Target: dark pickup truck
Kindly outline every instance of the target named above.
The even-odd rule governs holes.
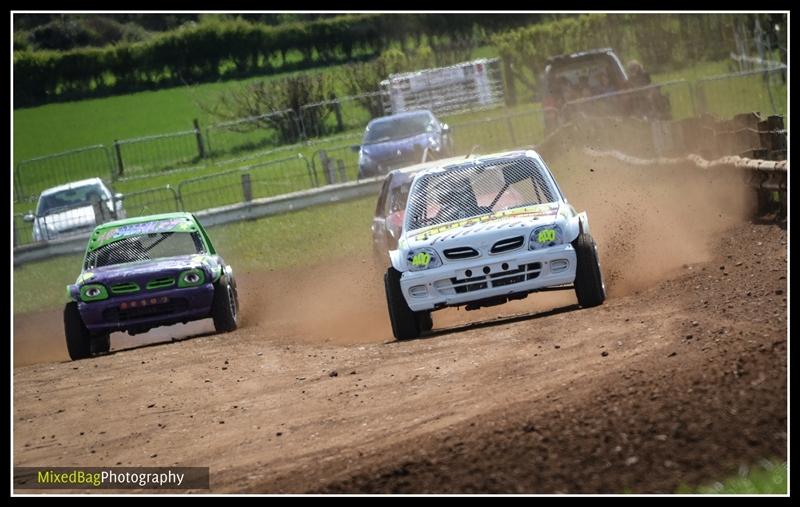
[[[552,57],[548,59],[541,79],[543,95],[542,103],[545,111],[546,130],[550,131],[562,123],[573,120],[578,113],[594,116],[633,116],[657,119],[671,119],[670,99],[662,93],[659,87],[651,84],[649,76],[638,63],[632,61],[631,72],[626,71],[613,49],[603,48]]]

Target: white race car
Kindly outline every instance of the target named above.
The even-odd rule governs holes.
[[[579,213],[567,201],[548,168],[537,152],[528,150],[468,158],[454,163],[451,159],[418,173],[409,191],[403,229],[397,249],[389,252],[391,264],[385,276],[386,295],[393,332],[398,340],[412,339],[433,328],[431,312],[445,307],[464,306],[469,310],[501,304],[513,299],[522,299],[534,291],[574,289],[580,306],[585,308],[599,305],[605,300],[605,289],[595,243],[590,234],[586,212]]]

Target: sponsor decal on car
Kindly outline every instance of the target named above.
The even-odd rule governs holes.
[[[414,239],[418,241],[452,230],[464,227],[469,227],[474,225],[512,217],[539,217],[556,215],[560,205],[556,203],[548,203],[539,205],[510,209],[470,218],[425,229],[415,235]]]
[[[93,249],[116,240],[132,236],[165,232],[186,232],[191,231],[195,228],[189,220],[182,219],[171,219],[122,225],[108,229],[92,241]]]

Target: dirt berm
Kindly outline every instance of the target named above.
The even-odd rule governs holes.
[[[752,204],[733,179],[675,168],[643,176],[642,170],[589,160],[567,159],[552,164],[568,197],[579,208],[588,210],[611,297],[600,308],[579,309],[571,292],[532,296],[514,304],[473,312],[449,310],[434,314],[435,332],[409,343],[391,341],[379,275],[360,259],[334,259],[325,266],[267,273],[239,273],[244,326],[233,334],[205,334],[181,341],[121,350],[132,343],[112,338],[112,354],[78,362],[64,362],[59,313],[16,316],[14,343],[35,342],[42,355],[13,370],[13,463],[18,466],[210,466],[212,492],[379,492],[586,493],[667,492],[720,479],[763,458],[786,459],[787,431],[787,234],[784,226],[747,220]],[[170,338],[170,327],[159,336]]]

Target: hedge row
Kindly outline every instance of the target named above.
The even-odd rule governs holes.
[[[538,20],[542,15],[489,15],[360,14],[327,17],[303,22],[293,22],[274,26],[237,19],[190,24],[141,42],[96,48],[84,48],[61,52],[53,51],[17,51],[14,55],[14,93],[15,107],[37,105],[64,96],[86,96],[112,89],[118,92],[171,85],[183,82],[213,81],[225,75],[244,75],[274,71],[287,66],[286,57],[290,51],[299,51],[307,65],[314,60],[322,63],[352,61],[355,52],[377,54],[392,41],[404,42],[410,36],[462,38],[472,36],[476,29],[490,31]]]
[[[637,59],[649,70],[656,71],[672,69],[699,61],[725,59],[734,46],[734,25],[749,15],[714,14],[588,14],[496,34],[491,37],[505,62],[527,69],[535,76],[543,70],[546,59],[550,56],[595,48],[612,47],[624,60]],[[753,26],[751,18],[747,26]]]

